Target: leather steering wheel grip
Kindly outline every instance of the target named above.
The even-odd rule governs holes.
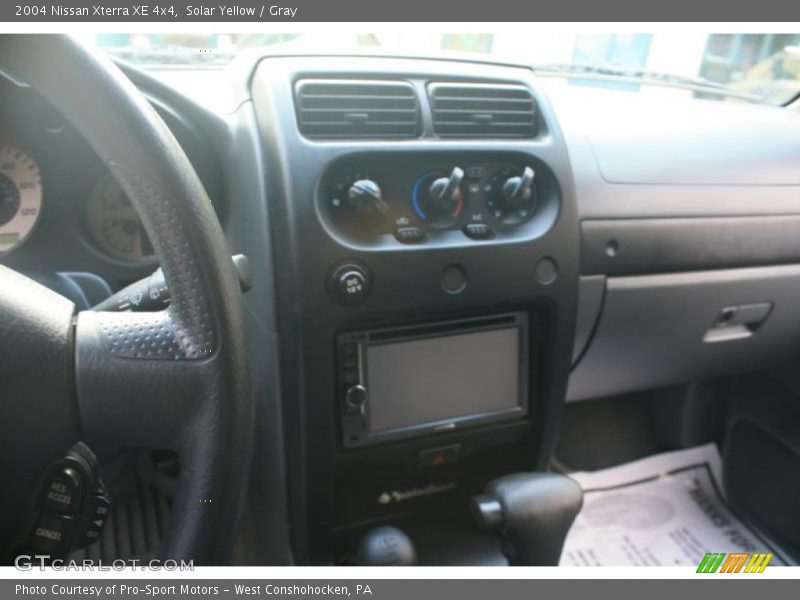
[[[198,177],[175,138],[146,99],[108,58],[97,56],[66,36],[54,35],[0,35],[0,63],[46,98],[87,140],[123,188],[143,222],[162,267],[172,298],[169,308],[159,313],[107,313],[86,311],[78,314],[75,331],[75,383],[81,421],[87,441],[101,449],[130,445],[176,449],[181,463],[180,483],[160,553],[161,558],[192,559],[197,564],[226,564],[230,559],[234,537],[246,493],[253,442],[253,392],[248,361],[241,292],[219,221]]]

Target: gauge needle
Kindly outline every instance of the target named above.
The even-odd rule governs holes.
[[[143,256],[149,256],[155,253],[146,231],[143,226],[140,229],[140,244],[141,252]]]
[[[120,219],[121,228],[125,234],[132,235],[137,234],[140,230],[140,226],[138,220],[134,219]]]

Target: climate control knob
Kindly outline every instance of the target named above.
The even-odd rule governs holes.
[[[412,206],[418,217],[427,225],[433,228],[440,229],[451,227],[457,220],[461,213],[464,203],[461,185],[465,172],[459,167],[454,167],[448,176],[445,171],[432,171],[419,177],[413,187],[411,197]]]
[[[519,224],[531,218],[536,210],[537,200],[536,188],[534,184],[535,172],[531,167],[525,167],[519,175],[513,175],[511,169],[504,169],[494,175],[490,187],[490,191],[487,198],[487,204],[490,211],[497,220],[509,225]]]
[[[348,202],[350,207],[357,212],[366,215],[383,215],[387,213],[389,209],[389,205],[383,200],[381,190],[379,186],[376,182],[369,179],[361,179],[352,183],[348,191]]]
[[[532,186],[534,179],[534,173],[533,169],[529,167],[525,167],[521,176],[516,176],[508,178],[503,186],[503,193],[506,199],[506,204],[512,208],[517,208],[529,203],[532,195]]]
[[[436,179],[431,183],[428,194],[429,198],[428,205],[429,209],[435,214],[443,214],[452,212],[458,204],[461,196],[460,187],[461,182],[464,176],[464,171],[458,167],[454,167],[451,173],[448,177],[441,177]]]

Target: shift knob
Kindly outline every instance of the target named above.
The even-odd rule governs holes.
[[[358,564],[364,566],[411,566],[417,564],[417,557],[415,548],[410,538],[398,528],[390,526],[379,526],[367,532],[361,539],[358,550]]]
[[[503,551],[511,565],[544,566],[557,566],[560,558],[566,536],[583,503],[583,491],[575,481],[564,475],[548,473],[521,473],[498,478],[488,484],[485,494],[473,497],[472,502],[473,516],[480,528],[498,530],[503,541]]]

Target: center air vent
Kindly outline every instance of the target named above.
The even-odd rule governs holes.
[[[530,92],[526,87],[513,85],[469,84],[455,84],[435,83],[429,85],[429,93],[432,107],[434,129],[436,134],[443,137],[503,138],[508,137],[532,137],[536,135],[537,122],[535,105]]]
[[[303,135],[313,138],[410,138],[419,135],[419,108],[417,96],[412,85],[398,81],[322,80],[301,80],[296,84],[295,97],[298,125]]]

